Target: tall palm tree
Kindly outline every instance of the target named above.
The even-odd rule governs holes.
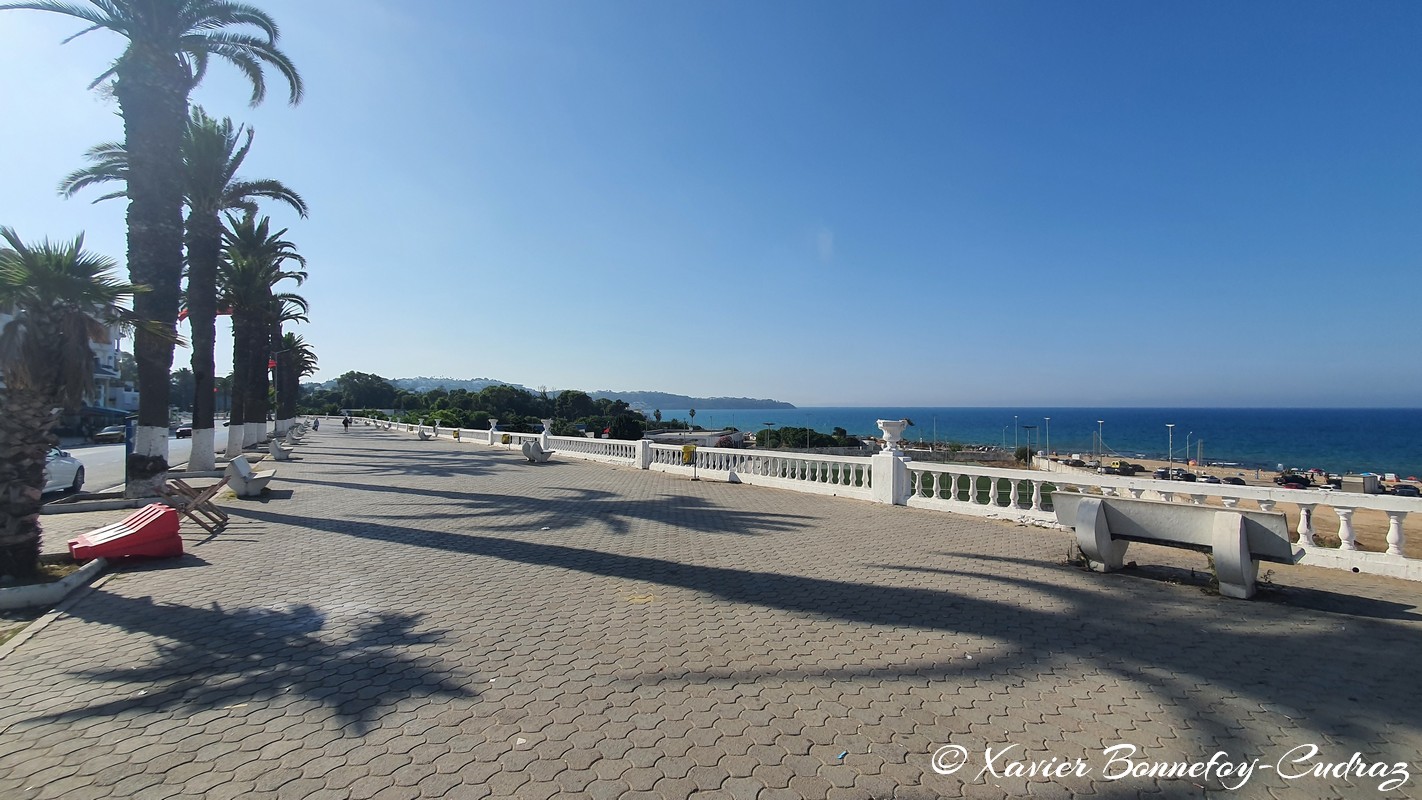
[[[297,403],[301,379],[315,373],[318,365],[318,360],[313,349],[299,334],[287,333],[282,337],[278,358],[278,382],[279,386],[277,420],[293,420],[297,412]]]
[[[82,234],[70,243],[27,245],[8,227],[0,229],[0,308],[12,317],[0,332],[0,372],[6,387],[0,394],[0,575],[31,576],[37,571],[41,528],[39,520],[47,450],[59,442],[52,432],[62,408],[77,406],[93,385],[94,361],[89,342],[106,340],[109,323],[134,321],[133,314],[120,306],[141,288],[111,278],[114,260],[84,252]]]
[[[182,206],[181,148],[189,94],[204,76],[212,56],[231,62],[253,84],[252,105],[259,104],[266,94],[264,67],[271,66],[287,80],[292,104],[299,102],[304,87],[294,65],[276,46],[280,31],[272,18],[256,7],[230,0],[88,0],[87,6],[60,0],[27,0],[0,4],[0,10],[25,9],[59,13],[82,20],[90,25],[69,39],[97,30],[108,30],[128,39],[124,52],[89,85],[91,89],[111,80],[123,119],[128,160],[128,265],[131,280],[151,288],[135,298],[135,314],[168,329],[143,326],[134,338],[140,389],[139,426],[129,467],[128,495],[141,497],[162,480],[167,468],[168,383],[176,337],[170,334],[178,313],[182,265]]]
[[[187,123],[182,147],[184,200],[189,210],[185,230],[188,270],[186,308],[192,329],[192,370],[195,377],[190,470],[211,470],[214,463],[214,401],[217,273],[222,251],[222,211],[237,210],[255,214],[257,197],[285,202],[305,218],[308,209],[301,196],[279,181],[271,179],[251,180],[238,179],[237,173],[250,150],[254,133],[251,128],[234,127],[230,117],[218,122],[195,105]],[[86,187],[128,180],[128,154],[122,143],[103,143],[85,153],[90,165],[65,177],[59,188],[69,198]],[[127,195],[121,190],[99,197],[95,202]]]
[[[307,276],[304,270],[286,270],[286,262],[306,263],[293,244],[283,238],[287,229],[271,232],[269,217],[239,216],[228,215],[225,255],[219,274],[219,297],[221,303],[233,308],[234,350],[234,411],[231,428],[243,422],[243,434],[228,430],[228,455],[240,453],[241,448],[257,443],[264,436],[268,401],[267,363],[272,353],[272,332],[290,305],[303,315],[307,308],[307,302],[298,295],[274,291],[278,283],[290,279],[302,284]]]

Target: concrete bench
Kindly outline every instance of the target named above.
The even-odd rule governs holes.
[[[238,497],[258,497],[276,474],[276,470],[256,471],[242,454],[230,460],[225,472],[229,485]]]
[[[421,441],[427,441],[435,437],[435,433],[427,432],[424,427],[420,427],[417,431],[418,436]]]
[[[1059,523],[1074,529],[1078,544],[1093,570],[1107,572],[1121,569],[1128,544],[1134,541],[1194,550],[1212,554],[1222,596],[1245,599],[1255,595],[1259,561],[1294,564],[1303,556],[1303,550],[1291,545],[1284,514],[1157,501],[1087,495],[1068,492],[1053,492],[1052,501]]]
[[[269,445],[269,452],[272,458],[277,461],[286,461],[290,460],[292,451],[285,448],[281,442],[275,438],[270,440]]]
[[[546,463],[555,451],[550,450],[544,451],[538,441],[528,440],[523,443],[521,447],[522,452],[530,463]]]

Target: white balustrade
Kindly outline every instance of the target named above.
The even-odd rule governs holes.
[[[1015,520],[1057,527],[1050,496],[1059,490],[1175,502],[1177,494],[1193,506],[1216,502],[1226,508],[1239,508],[1244,500],[1269,513],[1281,502],[1298,508],[1297,539],[1306,552],[1303,563],[1422,580],[1422,560],[1404,557],[1405,537],[1404,522],[1410,512],[1422,512],[1422,499],[1391,496],[1222,484],[1189,483],[1078,472],[1007,469],[974,465],[904,461],[893,449],[872,457],[835,456],[801,453],[698,447],[693,452],[694,469],[708,478]],[[693,466],[685,463],[681,446],[635,441],[548,436],[552,449],[568,457],[691,475]],[[1359,550],[1354,527],[1356,511],[1381,512],[1387,516],[1386,553]],[[1332,509],[1339,519],[1339,547],[1322,546],[1315,542],[1314,512],[1319,506]],[[486,441],[496,445],[506,433],[514,446],[543,436],[490,430]],[[482,431],[460,431],[459,442],[483,442]],[[886,433],[893,434],[895,425],[890,421]]]

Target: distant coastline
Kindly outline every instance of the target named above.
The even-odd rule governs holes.
[[[1021,444],[1062,453],[1092,453],[1098,428],[1102,433],[1104,452],[1130,458],[1167,458],[1172,445],[1176,462],[1203,456],[1205,462],[1231,462],[1247,469],[1275,470],[1280,463],[1289,468],[1321,468],[1333,472],[1392,472],[1402,476],[1422,476],[1422,409],[1045,408],[803,407],[794,409],[714,410],[697,406],[696,424],[706,427],[734,427],[751,432],[772,426],[809,427],[828,434],[838,426],[855,436],[879,436],[875,420],[909,418],[915,424],[905,432],[905,440],[997,445],[1010,449]],[[663,419],[686,419],[686,407],[661,406]]]

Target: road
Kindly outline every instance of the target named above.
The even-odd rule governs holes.
[[[64,449],[84,464],[86,475],[84,490],[88,492],[99,492],[122,487],[124,480],[124,444],[93,444],[69,446]],[[175,465],[185,465],[189,458],[192,440],[188,438],[179,439],[170,437],[168,441],[169,449],[169,463]],[[225,451],[228,427],[217,427],[215,437],[215,451]]]

